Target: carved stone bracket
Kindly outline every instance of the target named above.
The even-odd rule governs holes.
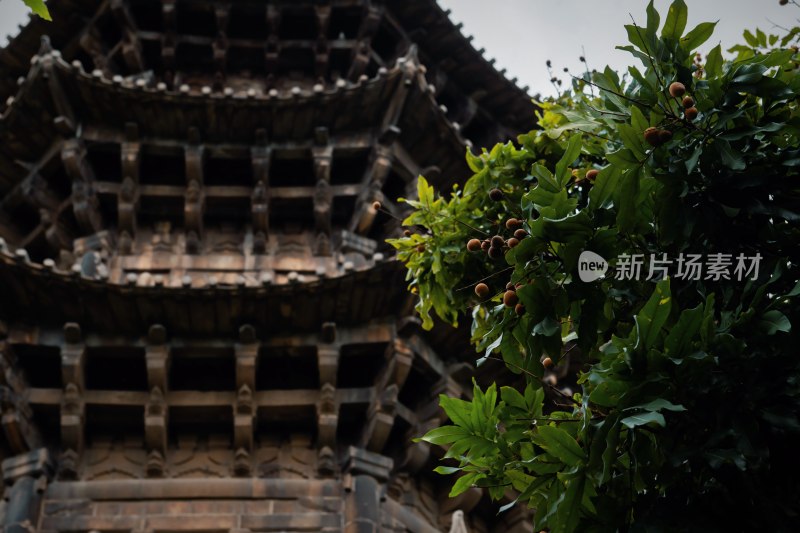
[[[252,391],[248,385],[243,384],[239,389],[234,410],[234,447],[249,453],[253,450],[253,433],[254,427],[255,409]]]
[[[145,408],[145,444],[147,449],[150,453],[157,452],[160,456],[163,462],[165,456],[167,447],[168,417],[168,408],[161,389],[157,387],[152,389],[148,403]],[[148,459],[148,476],[149,474],[149,467],[150,459]]]
[[[255,390],[257,359],[260,345],[256,336],[255,329],[250,325],[242,325],[239,330],[239,342],[235,344],[236,370],[236,379],[237,389],[246,386],[252,391]]]
[[[99,202],[94,189],[95,176],[86,156],[86,150],[83,142],[78,139],[71,139],[64,142],[61,155],[65,171],[72,181],[72,206],[77,221],[81,229],[89,233],[95,233],[103,230],[103,222],[99,207]]]
[[[84,369],[86,357],[86,348],[82,340],[82,335],[80,326],[76,323],[66,323],[63,329],[65,342],[61,349],[61,358],[62,382],[65,387],[69,384],[74,384],[80,391],[84,390]]]
[[[318,431],[318,444],[321,448],[326,446],[335,450],[336,442],[336,435],[338,424],[338,419],[339,407],[335,396],[336,390],[334,386],[329,383],[325,383],[321,390],[320,399],[316,406]]]
[[[150,327],[147,338],[147,344],[145,349],[148,384],[150,389],[158,388],[163,392],[167,391],[168,387],[168,377],[169,367],[171,360],[171,349],[167,342],[167,338],[166,329],[161,325],[156,324]]]
[[[60,415],[61,437],[61,441],[63,449],[70,449],[79,455],[83,449],[85,413],[85,404],[83,398],[82,392],[75,383],[69,383],[65,386],[62,398]]]

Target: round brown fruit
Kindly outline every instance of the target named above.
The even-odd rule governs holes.
[[[596,179],[599,173],[599,170],[595,169],[591,169],[586,172],[586,179],[593,181]]]
[[[515,218],[511,218],[506,221],[505,225],[507,229],[512,230],[517,228],[521,226],[522,222]]]
[[[491,246],[493,247],[500,248],[505,244],[505,240],[502,236],[498,235],[496,235],[491,238]]]
[[[676,97],[681,97],[686,93],[686,88],[684,84],[680,82],[672,82],[669,87],[669,92],[671,96]]]
[[[483,251],[487,251],[489,250],[491,246],[489,241],[487,240],[483,240],[485,241],[481,242],[481,248]]]
[[[690,96],[686,95],[688,96],[683,97],[682,104],[684,108],[688,108],[692,107],[696,104],[695,103],[694,99]]]
[[[509,290],[504,293],[503,300],[504,304],[508,307],[514,307],[518,302],[518,297],[515,291]]]
[[[490,290],[488,286],[484,283],[479,283],[475,286],[474,291],[477,296],[482,299],[486,299],[490,294]]]
[[[673,135],[671,131],[667,130],[660,130],[659,133],[659,138],[660,144],[664,144],[668,142],[672,139]]]
[[[510,282],[506,284],[506,290],[514,290],[515,288],[514,284],[511,282]]]
[[[648,127],[644,132],[644,138],[646,142],[652,146],[660,146],[660,136],[659,129],[654,127]]]
[[[480,250],[481,248],[481,241],[477,239],[470,239],[467,244],[467,249],[471,252],[475,252]]]
[[[685,110],[684,115],[684,116],[687,120],[692,121],[696,119],[698,114],[698,111],[696,107],[690,107]]]
[[[554,367],[554,363],[550,357],[545,357],[542,362],[543,367],[548,370],[552,369]]]
[[[374,201],[372,205],[373,209],[376,210],[376,211],[381,209],[381,203],[377,201]]]
[[[788,1],[790,0],[779,0],[779,5],[783,6],[788,4]]]
[[[419,244],[416,248],[417,252],[419,253],[423,253],[425,250],[425,245],[423,244]]]
[[[523,304],[519,303],[517,305],[516,303],[514,310],[517,315],[520,316],[524,315],[525,311],[525,308]]]
[[[520,240],[524,239],[527,235],[527,232],[523,229],[517,229],[514,233],[514,238]]]
[[[519,240],[513,237],[507,240],[507,245],[508,243],[509,248],[513,248],[517,246],[519,244]]]
[[[412,233],[410,230],[406,229],[405,231],[404,229],[404,236],[406,237],[410,237]]]
[[[490,198],[494,201],[500,201],[503,197],[503,193],[500,189],[496,188],[490,190],[489,194]]]
[[[498,259],[502,257],[503,257],[503,253],[502,248],[496,247],[490,247],[487,253],[490,258],[494,259]]]

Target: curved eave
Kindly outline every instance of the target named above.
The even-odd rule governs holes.
[[[95,14],[99,3],[95,0],[61,0],[47,4],[54,21],[47,21],[31,14],[27,24],[19,26],[19,32],[13,37],[9,36],[8,43],[0,49],[0,70],[3,74],[0,78],[0,100],[4,100],[17,91],[17,79],[27,73],[30,65],[29,60],[40,49],[42,36],[47,35],[53,46],[65,50],[84,29],[87,21]]]
[[[0,253],[0,318],[17,322],[58,326],[68,322],[77,322],[104,331],[115,331],[134,334],[144,332],[151,324],[162,324],[171,332],[187,334],[234,335],[241,324],[248,323],[266,333],[290,329],[294,331],[315,331],[322,322],[333,322],[343,325],[354,325],[387,316],[396,316],[400,310],[412,311],[411,301],[404,279],[405,270],[401,263],[390,259],[341,276],[288,284],[253,286],[220,286],[201,288],[145,287],[110,284],[103,280],[88,279],[39,264],[32,264],[5,252]]]
[[[460,25],[454,24],[449,17],[450,12],[442,8],[436,0],[416,0],[400,3],[394,11],[402,25],[407,28],[425,28],[414,39],[421,49],[424,63],[426,57],[430,57],[434,63],[445,62],[447,75],[457,83],[462,91],[474,97],[477,102],[486,109],[503,125],[519,133],[528,131],[535,126],[534,109],[527,87],[519,87],[516,83],[516,79],[509,79],[494,67],[494,61],[485,57],[482,50],[477,50],[472,43],[472,39],[461,32]]]
[[[137,122],[142,137],[164,138],[185,141],[189,127],[197,127],[203,142],[239,143],[252,146],[257,129],[265,128],[269,142],[311,139],[317,126],[328,127],[331,134],[380,130],[384,126],[387,111],[397,98],[399,91],[409,91],[397,123],[401,130],[401,141],[407,140],[409,151],[418,146],[421,152],[413,154],[425,165],[437,165],[442,171],[451,174],[449,181],[461,180],[467,176],[464,155],[465,148],[470,145],[438,105],[423,75],[424,70],[414,57],[402,58],[390,69],[381,69],[375,77],[354,83],[341,82],[327,87],[319,85],[310,90],[297,87],[281,92],[257,93],[211,92],[209,88],[181,86],[175,91],[130,83],[120,78],[108,79],[100,71],[84,72],[79,63],[67,64],[57,50],[33,57],[27,77],[0,116],[0,171],[6,176],[20,176],[20,169],[3,163],[18,160],[32,163],[53,145],[62,135],[53,126],[53,121],[61,114],[54,103],[53,84],[57,86],[74,114],[75,125],[93,125],[121,135],[126,122]]]

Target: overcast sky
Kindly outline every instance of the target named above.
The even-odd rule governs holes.
[[[622,69],[636,61],[628,53],[613,49],[616,45],[627,44],[623,25],[630,23],[630,14],[641,25],[645,20],[646,0],[478,0],[439,0],[440,4],[452,11],[451,19],[464,24],[462,32],[473,35],[476,48],[485,47],[487,56],[496,58],[498,67],[507,69],[509,77],[518,77],[520,85],[529,85],[531,93],[553,94],[545,64],[549,58],[557,74],[562,75],[564,66],[577,73],[583,70],[579,58],[584,52],[590,67],[599,69],[608,64],[617,69]],[[705,52],[721,41],[725,49],[740,40],[743,29],[759,27],[766,31],[781,32],[773,27],[773,23],[784,26],[796,25],[800,10],[795,6],[780,6],[777,0],[686,0],[689,7],[689,29],[700,22],[720,20],[715,34],[704,47]],[[0,0],[0,36],[17,34],[17,24],[27,22],[27,11],[21,0]],[[664,19],[670,0],[656,0],[656,4]],[[6,37],[0,37],[0,43],[5,43]],[[406,0],[386,0],[400,2]]]

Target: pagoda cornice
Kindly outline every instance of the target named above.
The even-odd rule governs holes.
[[[297,273],[282,274],[264,270],[241,275],[238,284],[223,284],[203,276],[183,285],[171,286],[162,284],[143,286],[135,284],[115,284],[103,279],[90,279],[75,271],[59,271],[50,260],[42,264],[30,262],[23,249],[14,254],[2,247],[0,256],[0,318],[36,323],[61,323],[73,321],[91,325],[99,330],[133,333],[147,330],[150,323],[159,322],[176,334],[202,331],[211,334],[222,334],[237,330],[239,320],[246,319],[263,331],[276,331],[312,329],[321,322],[335,322],[344,326],[370,320],[387,313],[413,307],[404,279],[404,268],[399,262],[379,256],[358,268],[348,265],[339,274]]]
[[[80,137],[84,131],[98,130],[111,139],[120,137],[126,123],[137,123],[142,137],[164,140],[184,141],[189,128],[196,127],[204,143],[253,144],[256,130],[265,129],[271,143],[292,141],[303,142],[312,138],[316,127],[326,126],[332,136],[380,128],[386,110],[398,91],[407,91],[412,102],[397,119],[404,137],[425,141],[432,135],[440,146],[443,140],[460,156],[471,143],[461,135],[459,125],[447,119],[445,108],[436,102],[433,89],[424,78],[425,69],[412,50],[409,56],[400,58],[391,68],[381,68],[373,78],[363,76],[354,82],[341,79],[331,84],[316,84],[309,88],[297,86],[284,90],[272,89],[264,93],[253,89],[234,91],[230,86],[217,93],[211,87],[182,85],[171,91],[164,83],[150,85],[141,80],[136,82],[117,76],[109,78],[101,70],[85,71],[79,62],[67,63],[59,51],[51,50],[31,58],[31,67],[26,78],[20,78],[17,94],[7,99],[0,120],[0,140],[9,159],[32,161],[55,142],[72,134]],[[425,127],[419,127],[420,118],[426,118]],[[69,108],[74,117],[68,116],[64,108]]]

